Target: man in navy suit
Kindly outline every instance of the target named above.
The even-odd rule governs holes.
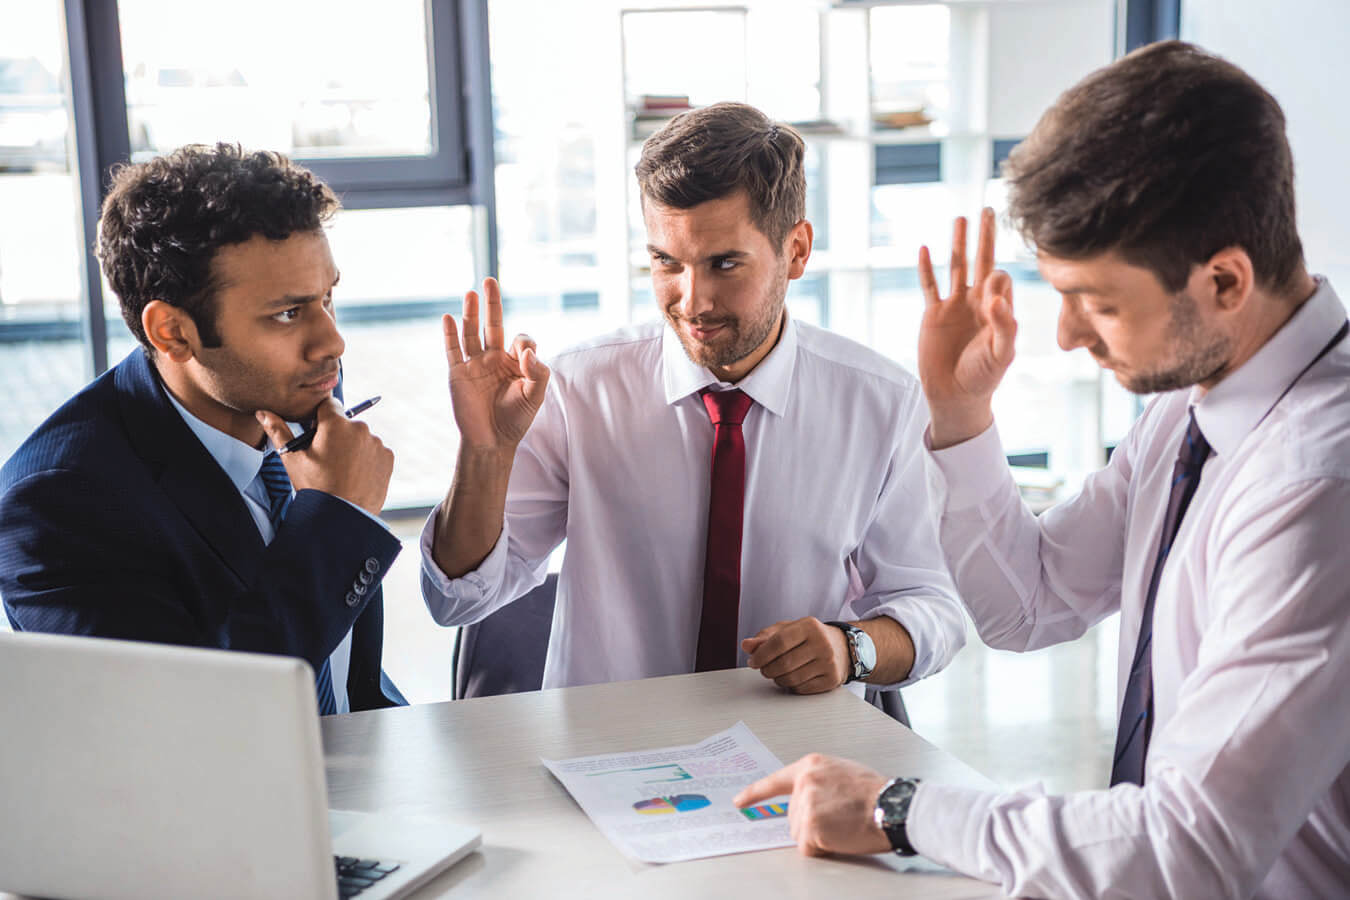
[[[290,655],[306,659],[314,668],[320,713],[385,707],[405,702],[380,671],[383,622],[380,581],[401,545],[379,520],[394,457],[364,424],[346,419],[336,398],[344,343],[335,325],[331,291],[339,279],[322,226],[339,204],[326,185],[282,156],[224,145],[191,147],[118,172],[103,206],[98,255],[129,327],[142,346],[69,400],[32,434],[0,471],[0,595],[14,629],[89,635]],[[292,435],[288,422],[316,422],[318,432],[306,450],[275,454]]]

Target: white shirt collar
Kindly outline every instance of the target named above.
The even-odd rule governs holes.
[[[796,323],[785,310],[783,327],[777,343],[752,371],[734,385],[771,413],[782,417],[787,408],[797,356],[798,338]],[[690,360],[674,330],[667,324],[662,333],[662,354],[663,384],[667,404],[672,404],[709,386],[720,388],[733,386],[720,381],[707,369]]]
[[[1323,276],[1315,276],[1317,290],[1250,359],[1202,396],[1199,388],[1191,388],[1191,400],[1199,427],[1217,455],[1231,454],[1277,402],[1281,395],[1327,343],[1346,320],[1346,311],[1334,290]]]
[[[165,394],[188,426],[214,460],[224,471],[241,494],[259,474],[265,451],[252,447],[204,422],[187,410],[166,387]]]

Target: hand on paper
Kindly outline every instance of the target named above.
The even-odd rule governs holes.
[[[942,300],[927,247],[920,249],[919,278],[926,302],[919,338],[919,374],[931,414],[930,433],[934,449],[942,449],[980,434],[993,422],[991,397],[1012,361],[1017,325],[1012,312],[1012,279],[1004,272],[994,270],[995,221],[993,211],[987,207],[982,214],[972,284],[967,284],[967,223],[963,216],[955,220],[951,256],[951,294]]]
[[[888,779],[859,763],[814,753],[743,789],[732,801],[739,807],[748,807],[772,797],[790,794],[788,818],[792,837],[801,852],[805,855],[882,853],[890,850],[890,840],[875,822],[874,811],[877,799]]]
[[[755,635],[742,641],[740,646],[750,656],[748,664],[779,685],[798,693],[817,693],[830,690],[844,683],[851,669],[849,649],[843,632],[837,627],[828,625],[813,617],[805,617],[792,621],[778,622],[763,629]]]
[[[449,387],[455,419],[464,449],[478,451],[512,451],[524,436],[543,402],[550,371],[537,357],[535,341],[524,335],[518,335],[508,349],[505,345],[501,296],[497,280],[488,277],[482,284],[487,308],[487,325],[480,335],[478,294],[473,291],[466,293],[463,310],[463,334],[462,341],[453,316],[445,315],[442,319],[445,348],[449,369]]]

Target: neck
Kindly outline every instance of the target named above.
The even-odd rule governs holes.
[[[1301,270],[1292,287],[1279,294],[1257,289],[1251,298],[1252,320],[1235,343],[1234,352],[1222,370],[1214,376],[1200,383],[1200,387],[1206,391],[1211,390],[1227,376],[1240,368],[1256,354],[1293,316],[1317,291],[1317,281],[1305,270]]]
[[[266,438],[263,429],[254,416],[229,407],[214,398],[186,368],[194,363],[182,365],[164,359],[161,354],[156,353],[151,360],[166,390],[190,413],[208,425],[250,446],[260,447]]]

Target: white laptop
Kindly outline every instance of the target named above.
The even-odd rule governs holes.
[[[0,633],[0,890],[46,897],[111,898],[389,898],[402,896],[474,850],[482,839],[474,828],[428,820],[407,821],[384,815],[329,811],[312,670],[305,662],[292,658],[81,637]],[[340,858],[347,873],[340,880],[335,867]]]

